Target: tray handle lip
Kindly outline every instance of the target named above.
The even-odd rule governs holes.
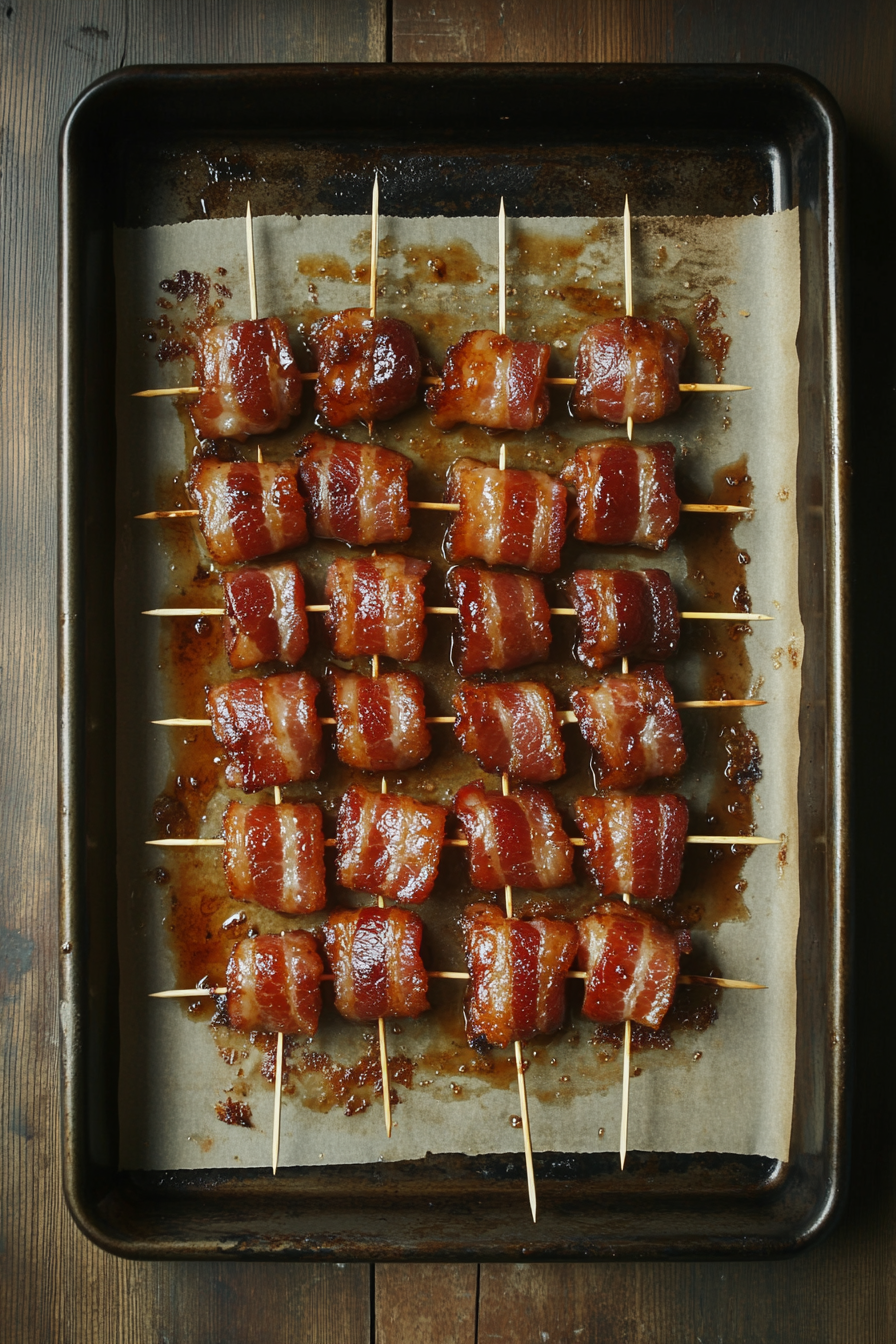
[[[413,62],[399,63],[359,62],[351,63],[325,62],[321,63],[193,64],[133,64],[103,75],[83,89],[65,115],[60,132],[60,149],[66,157],[73,137],[96,106],[130,96],[142,83],[177,85],[187,80],[214,83],[222,80],[247,86],[261,78],[268,82],[287,79],[301,83],[329,75],[335,83],[352,76],[382,83],[446,81],[456,84],[498,79],[505,84],[544,82],[560,79],[568,83],[584,83],[596,79],[617,91],[621,83],[637,84],[648,79],[673,86],[697,84],[709,88],[722,78],[742,88],[777,86],[808,111],[831,145],[841,149],[845,139],[845,122],[840,107],[832,94],[817,78],[798,68],[782,63],[570,63],[546,62],[494,63]]]

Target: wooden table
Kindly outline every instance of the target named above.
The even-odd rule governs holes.
[[[886,765],[893,750],[891,691],[872,673],[891,619],[893,468],[880,479],[873,457],[894,455],[896,380],[891,314],[895,168],[896,7],[891,0],[726,0],[425,0],[266,0],[264,6],[230,0],[12,0],[0,14],[4,59],[2,138],[2,362],[6,488],[0,497],[3,578],[0,722],[5,822],[0,955],[0,1040],[3,1052],[0,1325],[4,1341],[86,1344],[278,1344],[296,1341],[359,1342],[590,1341],[885,1341],[896,1334],[893,1085],[887,1025],[896,904],[884,856]],[[55,804],[55,470],[56,142],[62,117],[82,88],[107,71],[138,63],[290,61],[773,61],[801,67],[828,85],[846,114],[850,142],[855,560],[853,622],[866,652],[856,669],[856,1093],[852,1190],[846,1217],[830,1239],[792,1262],[776,1264],[509,1266],[370,1266],[128,1263],[100,1252],[76,1230],[61,1199],[57,1091]]]

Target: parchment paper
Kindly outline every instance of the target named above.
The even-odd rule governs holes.
[[[766,991],[722,994],[717,1023],[699,1036],[684,1033],[672,1051],[639,1054],[631,1089],[629,1148],[654,1151],[755,1153],[784,1160],[789,1150],[794,1074],[795,946],[799,916],[797,830],[798,711],[803,637],[797,600],[796,476],[799,289],[799,243],[796,211],[764,217],[637,219],[633,228],[636,312],[676,311],[694,336],[693,299],[709,290],[718,295],[731,345],[724,381],[752,384],[750,394],[693,397],[673,418],[635,430],[642,443],[668,437],[683,450],[691,480],[709,493],[716,468],[746,456],[756,513],[738,525],[736,538],[751,556],[748,581],[754,609],[776,617],[754,628],[748,644],[755,684],[769,706],[747,712],[763,754],[763,777],[754,796],[757,831],[787,840],[786,863],[773,845],[757,849],[745,863],[747,919],[696,929],[693,938],[729,976],[763,982]],[[189,361],[158,367],[146,323],[159,315],[160,280],[180,270],[227,273],[221,321],[248,316],[244,222],[236,219],[120,232],[116,238],[118,470],[117,562],[119,917],[121,996],[120,1160],[122,1167],[157,1169],[265,1165],[269,1162],[272,1088],[259,1074],[259,1050],[247,1044],[227,1063],[212,1032],[177,1002],[150,1001],[148,992],[178,983],[167,926],[177,895],[179,864],[203,863],[210,891],[221,901],[220,850],[180,854],[147,850],[154,799],[166,785],[176,731],[149,725],[172,705],[160,623],[138,614],[188,587],[202,543],[188,525],[135,522],[133,514],[162,505],[163,486],[185,471],[184,427],[171,401],[132,401],[134,389],[192,382]],[[281,1165],[406,1160],[437,1152],[489,1153],[521,1150],[515,1079],[495,1087],[466,1069],[459,987],[433,986],[434,1011],[390,1036],[390,1049],[417,1058],[441,1048],[441,1064],[418,1067],[395,1112],[393,1137],[386,1141],[379,1104],[348,1118],[338,1106],[323,1113],[287,1094],[282,1109]],[[381,312],[406,318],[437,365],[447,344],[469,328],[496,325],[496,228],[494,219],[383,219],[381,223]],[[621,300],[622,250],[618,219],[508,220],[508,332],[552,341],[552,373],[570,374],[588,293]],[[296,336],[314,315],[366,303],[369,221],[364,217],[268,217],[254,222],[259,312],[283,315]],[[583,1152],[617,1147],[622,1060],[589,1043],[589,1026],[574,1009],[568,1030],[555,1042],[527,1050],[531,1129],[536,1150]],[[608,436],[602,427],[573,421],[559,398],[543,435],[509,436],[510,465],[539,465],[547,452]],[[363,1033],[326,1007],[314,1048],[351,1063],[364,1051]],[[377,427],[377,439],[426,463],[425,414]],[[219,1124],[213,1107],[232,1095],[251,1105],[253,1129]],[[448,436],[456,450],[496,459],[497,442],[478,430]],[[659,559],[687,597],[695,589],[680,545]],[[697,668],[684,659],[669,668],[678,695],[702,694]],[[462,967],[460,944],[442,919],[437,940],[443,968]],[[215,836],[229,793],[218,788],[204,813],[202,834]],[[304,785],[288,794],[338,801],[339,770],[319,789]],[[439,499],[441,474],[420,472],[413,487]],[[687,376],[710,382],[713,368],[692,352]],[[283,457],[301,436],[295,429],[265,447]],[[686,775],[681,786],[693,803],[710,782]],[[428,927],[440,925],[435,896],[418,910]],[[646,552],[619,552],[622,564],[657,564]],[[209,681],[228,677],[223,657],[209,673]],[[581,547],[587,565],[613,562]],[[171,873],[169,885],[153,880],[159,862]],[[412,771],[401,782],[414,792]]]

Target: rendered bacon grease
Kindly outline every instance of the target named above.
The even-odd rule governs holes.
[[[633,545],[664,551],[680,519],[680,503],[676,490],[674,472],[675,450],[673,444],[635,445],[617,439],[578,447],[573,458],[565,465],[559,476],[577,492],[575,535],[579,540],[600,545]]]
[[[583,735],[593,750],[595,773],[599,783],[606,788],[636,788],[650,779],[678,775],[686,760],[680,717],[674,705],[673,692],[660,666],[648,665],[627,674],[607,674],[595,683],[570,690],[570,702]]]
[[[689,341],[686,331],[677,319],[670,317],[647,321],[632,317],[618,317],[586,329],[581,338],[575,366],[576,382],[572,398],[572,410],[579,419],[596,419],[623,425],[629,417],[639,423],[651,422],[678,409],[681,399],[679,388],[681,363]]]
[[[439,805],[422,803],[408,796],[377,793],[352,785],[346,790],[340,805],[337,822],[337,880],[346,888],[370,893],[407,904],[420,903],[428,897],[435,883],[444,839],[447,810]]]
[[[225,778],[228,785],[253,793],[263,788],[319,777],[323,762],[322,730],[316,710],[316,699],[320,688],[316,680],[305,672],[293,672],[263,678],[246,678],[208,689],[205,697],[214,735],[226,753]]]
[[[245,568],[221,576],[226,611],[223,620],[224,643],[230,664],[235,670],[271,661],[294,665],[300,661],[308,648],[308,627],[304,583],[301,573],[295,563],[285,562],[265,569]]]
[[[448,474],[446,500],[460,505],[446,533],[445,552],[451,560],[480,559],[491,565],[502,564],[524,568],[537,573],[550,573],[559,568],[566,532],[567,492],[562,483],[545,472],[536,470],[500,469],[469,458],[461,458],[454,462]]]
[[[540,342],[512,340],[492,330],[468,331],[447,352],[440,383],[427,389],[425,399],[438,429],[449,429],[460,422],[500,430],[529,430],[541,426],[549,409],[549,396],[546,383],[550,346]]]
[[[657,917],[637,907],[612,900],[601,903],[593,913],[578,921],[579,941],[578,963],[587,972],[583,1009],[585,1016],[596,1021],[614,1024],[630,1020],[655,1030],[660,1026],[672,1002],[678,978],[680,955],[691,951],[690,935],[685,931],[673,931]]]
[[[205,439],[230,438],[245,441],[250,435],[266,433],[285,428],[301,407],[302,381],[284,323],[277,316],[211,327],[201,334],[196,352],[197,374],[202,391],[199,400],[188,408],[198,434]]]
[[[424,583],[430,563],[398,555],[389,555],[357,559],[337,558],[326,573],[325,595],[330,607],[324,621],[336,656],[343,658],[377,655],[404,661],[417,661],[421,657],[427,632],[424,619]]]
[[[369,771],[399,770],[419,765],[431,754],[431,737],[425,721],[424,689],[422,681],[410,672],[386,672],[375,679],[333,667],[327,674],[327,682],[333,704],[336,721],[336,746],[338,759],[351,768]]]
[[[671,900],[680,883],[688,826],[688,809],[684,798],[674,794],[640,795],[610,793],[603,796],[579,797],[575,804],[576,821],[585,840],[584,853],[589,873],[603,896],[627,895],[646,900]]]
[[[474,756],[484,771],[510,774],[513,779],[543,783],[561,778],[565,771],[565,750],[553,695],[543,684],[528,681],[481,684],[462,683],[452,702],[456,712],[455,733],[464,751]]]
[[[576,657],[587,666],[600,670],[622,657],[664,661],[676,654],[680,635],[680,621],[675,593],[668,574],[660,569],[632,570],[595,570],[575,571],[566,586],[578,618]]]
[[[312,913],[326,906],[326,879],[324,863],[323,815],[317,805],[289,803],[249,805],[232,801],[225,811],[223,823],[224,849],[223,864],[230,895],[234,900],[254,902],[285,915]]]
[[[234,945],[227,969],[227,1009],[230,1022],[234,1029],[245,1032],[260,1031],[312,1037],[316,1033],[321,1009],[320,983],[324,968],[314,936],[304,931],[290,931],[280,936],[271,934],[242,939]]]
[[[305,506],[298,488],[296,464],[229,462],[204,459],[195,466],[189,479],[189,492],[199,512],[199,524],[209,552],[215,561],[225,564],[254,559],[303,544],[308,540]]]
[[[430,1007],[427,997],[428,977],[420,955],[423,925],[418,916],[401,908],[380,909],[375,907],[353,910],[335,910],[329,915],[323,930],[326,957],[334,977],[335,1005],[340,1014],[348,1020],[366,1022],[389,1017],[417,1017]]]
[[[571,882],[573,850],[550,791],[539,786],[519,785],[506,797],[502,792],[486,790],[480,781],[463,786],[455,798],[454,809],[468,841],[467,855],[471,885],[487,891],[501,890],[506,885],[533,890],[552,889]]]
[[[467,1040],[475,1047],[486,1045],[506,1047],[514,1040],[526,1041],[536,1035],[556,1032],[563,1024],[566,1008],[565,981],[577,953],[578,937],[575,923],[544,918],[522,919],[508,918],[493,904],[480,903],[467,906],[461,920],[466,961],[470,977],[464,1005]]]
[[[411,534],[407,479],[411,463],[404,455],[376,444],[356,443],[315,432],[306,436],[297,460],[297,472],[307,499],[310,530],[315,537],[343,541],[350,545],[374,545],[407,540]]]
[[[368,308],[352,308],[321,318],[311,329],[310,340],[317,359],[318,371],[315,387],[315,408],[334,429],[354,421],[367,422],[386,420],[409,408],[415,401],[421,373],[421,360],[414,335],[407,324],[391,317],[371,318]]]

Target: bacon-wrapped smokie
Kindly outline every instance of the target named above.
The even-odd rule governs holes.
[[[646,665],[626,674],[608,674],[595,683],[570,690],[570,702],[584,737],[594,751],[595,772],[599,783],[606,788],[635,788],[652,778],[674,776],[681,771],[686,759],[679,714],[675,707],[672,689],[659,665]]]
[[[578,618],[577,656],[586,666],[601,670],[623,656],[662,662],[676,654],[680,635],[680,622],[675,592],[668,573],[658,569],[641,570],[577,570],[566,585]]]
[[[316,709],[319,686],[316,679],[300,671],[260,678],[249,677],[206,689],[206,702],[215,739],[223,746],[226,755],[225,778],[228,785],[253,793],[263,788],[319,777],[323,762],[322,731]]]
[[[422,803],[404,795],[376,793],[351,785],[342,798],[337,819],[337,879],[345,887],[378,895],[407,904],[423,902],[431,892],[436,879],[444,838],[447,810],[439,805]]]
[[[224,564],[253,559],[303,544],[309,539],[304,502],[298,489],[295,463],[224,462],[204,458],[192,471],[189,482],[189,492],[199,512],[199,524],[209,552],[215,561]]]
[[[237,1030],[247,1032],[256,1031],[311,1036],[316,1034],[321,1006],[320,983],[324,968],[314,937],[305,931],[290,931],[280,936],[271,934],[244,938],[233,946],[227,970],[227,1010],[231,1025]]]
[[[310,341],[316,355],[318,368],[315,390],[315,408],[334,429],[354,421],[369,422],[389,419],[412,405],[415,400],[421,373],[421,359],[413,333],[406,323],[390,317],[372,318],[367,308],[351,308],[322,318],[311,328]]]
[[[521,681],[482,684],[462,683],[452,702],[457,714],[455,732],[464,751],[474,756],[486,772],[507,773],[515,779],[531,782],[546,782],[560,778],[565,771],[565,751],[553,696],[546,686],[536,682]]]
[[[445,537],[445,552],[451,560],[480,559],[491,565],[503,564],[524,568],[537,573],[550,573],[559,568],[566,531],[567,491],[559,480],[540,470],[500,469],[469,458],[461,458],[454,462],[448,474],[446,500],[459,505]]]
[[[587,972],[583,1009],[585,1016],[596,1021],[615,1024],[629,1020],[654,1030],[660,1026],[672,1002],[678,978],[680,956],[692,949],[687,931],[673,931],[657,917],[637,907],[615,900],[601,902],[593,913],[578,921],[579,940],[578,963]]]
[[[337,558],[327,572],[325,592],[329,607],[325,622],[336,657],[347,658],[364,655],[386,656],[401,661],[417,661],[421,656],[427,632],[424,620],[424,582],[430,566],[428,562],[397,555],[386,555],[359,559]]]
[[[495,905],[480,903],[466,907],[462,917],[465,953],[470,978],[464,1005],[467,1040],[475,1047],[487,1044],[506,1048],[513,1040],[526,1041],[538,1034],[549,1034],[561,1029],[565,1014],[565,980],[577,952],[578,938],[575,923],[543,918],[523,919],[507,918]]]
[[[404,909],[374,909],[336,910],[329,915],[323,930],[326,957],[334,977],[335,1005],[340,1014],[348,1020],[366,1022],[388,1017],[416,1017],[429,1008],[427,997],[428,977],[420,953],[423,925],[418,916]]]
[[[449,429],[460,422],[501,430],[530,430],[542,424],[549,409],[549,396],[545,380],[550,352],[549,345],[537,342],[513,340],[492,330],[466,332],[447,352],[440,383],[427,389],[425,399],[438,429]]]
[[[308,503],[309,526],[316,538],[339,540],[351,545],[374,545],[407,540],[411,535],[407,480],[411,462],[405,455],[372,443],[357,443],[315,432],[305,436],[297,462],[298,476]]]
[[[678,409],[681,400],[679,388],[681,363],[688,344],[688,335],[679,321],[669,316],[650,322],[633,317],[620,317],[589,327],[582,335],[575,366],[576,382],[572,398],[572,410],[579,419],[597,419],[623,425],[629,417],[639,423],[651,422]]]
[[[641,899],[670,900],[679,887],[688,826],[688,808],[684,799],[676,794],[636,795],[611,793],[601,797],[591,796],[577,798],[575,805],[575,818],[585,840],[584,853],[589,873],[603,896],[628,895]]]
[[[400,770],[420,765],[431,752],[431,737],[425,721],[424,688],[420,679],[412,673],[401,671],[383,673],[376,679],[333,667],[327,674],[327,682],[333,704],[336,721],[336,746],[338,759],[351,768],[369,771]]]
[[[223,622],[224,643],[231,667],[240,669],[271,661],[294,665],[300,661],[308,648],[308,628],[303,577],[297,566],[289,561],[263,569],[245,568],[222,575],[222,582],[225,610]]]
[[[323,822],[322,813],[317,805],[289,803],[249,805],[232,801],[225,811],[223,824],[224,846],[223,864],[230,894],[234,900],[251,901],[286,915],[313,913],[326,905]]]
[[[606,545],[629,544],[664,551],[679,522],[680,503],[676,490],[674,472],[675,450],[673,444],[633,445],[618,439],[577,447],[574,457],[561,470],[561,479],[575,489],[577,497],[576,538],[585,542]]]
[[[501,890],[506,885],[533,890],[545,890],[565,885],[573,880],[572,860],[573,850],[550,791],[545,788],[529,785],[516,786],[506,797],[501,791],[487,791],[479,781],[463,786],[456,795],[454,809],[468,842],[467,855],[471,885],[487,891]]]
[[[457,669],[464,677],[485,671],[506,671],[548,659],[551,641],[550,611],[541,580],[531,576],[489,571],[481,568],[458,566],[449,572],[448,585],[458,610],[458,623],[454,652]]]
[[[285,325],[277,316],[211,327],[202,333],[196,350],[197,378],[202,390],[199,400],[190,406],[190,414],[197,431],[205,439],[230,438],[244,441],[251,435],[271,432],[285,427],[301,407],[302,382]]]

